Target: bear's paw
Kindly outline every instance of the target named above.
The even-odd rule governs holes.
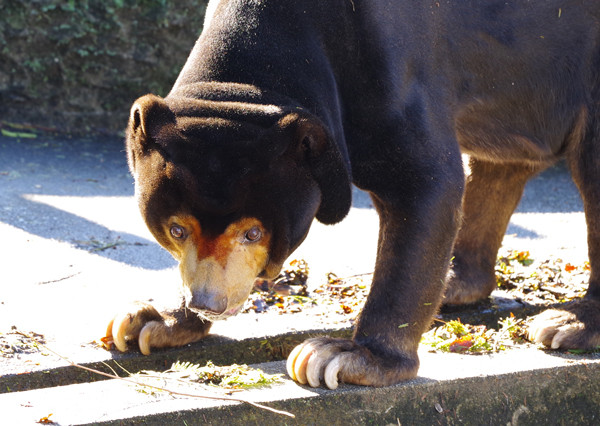
[[[376,386],[386,386],[416,377],[419,362],[416,353],[411,356],[393,357],[387,356],[379,358],[368,349],[350,340],[324,337],[310,339],[299,345],[292,351],[287,360],[287,371],[290,377],[301,384],[308,384],[313,387],[320,387],[321,381],[330,389],[337,389],[339,382],[361,385]]]
[[[552,349],[571,349],[592,350],[600,347],[600,302],[592,299],[583,299],[557,309],[549,309],[534,317],[528,326],[528,339],[535,343],[540,343]]]

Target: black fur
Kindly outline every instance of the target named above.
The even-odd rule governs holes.
[[[137,174],[142,212],[159,241],[166,239],[157,224],[183,204],[215,235],[236,217],[255,216],[272,231],[271,258],[265,274],[274,275],[285,258],[302,241],[314,216],[327,224],[343,219],[350,206],[350,181],[370,193],[381,219],[378,253],[372,289],[358,323],[353,343],[330,340],[312,342],[315,357],[329,357],[324,365],[344,353],[339,378],[354,383],[382,385],[415,376],[418,363],[416,352],[419,339],[442,300],[449,262],[454,255],[454,267],[449,271],[445,303],[464,303],[486,297],[493,287],[493,262],[510,216],[529,176],[566,156],[583,196],[589,228],[591,278],[587,301],[569,311],[569,322],[577,324],[577,311],[585,312],[586,333],[572,332],[566,342],[584,348],[599,340],[600,314],[595,308],[600,292],[600,132],[600,2],[589,0],[480,1],[334,0],[224,0],[211,3],[209,21],[170,93],[164,100],[143,97],[133,109],[128,140],[131,169]],[[461,206],[466,187],[460,151],[470,155],[472,174],[467,181],[464,210]],[[543,324],[557,330],[566,323],[552,319]],[[292,373],[302,381],[303,372]]]

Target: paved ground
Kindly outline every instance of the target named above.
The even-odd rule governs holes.
[[[91,332],[103,327],[107,317],[117,304],[135,299],[156,299],[167,303],[179,281],[174,260],[156,244],[141,220],[132,196],[133,184],[127,168],[121,140],[107,139],[102,141],[33,139],[21,141],[4,137],[0,142],[0,237],[4,243],[0,246],[1,277],[0,310],[0,331],[12,325],[75,342],[84,342],[96,335]],[[531,182],[508,230],[505,245],[521,250],[530,249],[533,256],[562,255],[579,259],[586,257],[585,227],[581,201],[564,167],[560,166],[549,170]],[[373,271],[378,221],[367,195],[357,193],[352,211],[345,221],[335,226],[314,225],[309,237],[294,256],[308,260],[314,278],[319,279],[331,270],[341,276]]]
[[[14,325],[20,330],[41,333],[53,348],[79,362],[107,359],[111,355],[90,343],[103,334],[106,322],[121,304],[134,300],[153,300],[160,305],[174,301],[179,280],[175,261],[153,241],[139,216],[133,197],[133,184],[128,172],[121,140],[58,140],[39,137],[31,140],[0,138],[0,309],[0,333],[8,333]],[[533,257],[560,256],[577,264],[586,258],[585,225],[581,201],[564,166],[560,165],[543,173],[528,185],[523,200],[511,222],[504,243],[506,247],[531,251]],[[357,192],[351,214],[342,224],[327,227],[316,223],[307,240],[294,256],[309,261],[312,279],[322,279],[329,270],[342,276],[373,271],[378,220],[367,196]],[[215,332],[232,338],[257,337],[289,331],[319,328],[319,322],[300,324],[298,316],[272,318],[235,319],[214,327]],[[1,361],[0,375],[45,367],[44,361],[30,361],[23,355]],[[61,363],[52,357],[48,357],[47,363]]]

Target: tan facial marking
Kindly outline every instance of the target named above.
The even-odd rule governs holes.
[[[170,227],[174,224],[184,227],[186,231],[186,238],[181,240],[171,237],[174,248],[169,250],[180,262],[180,268],[186,297],[189,301],[193,294],[210,294],[213,298],[226,301],[226,312],[234,309],[244,303],[250,292],[255,279],[268,263],[270,235],[259,220],[255,218],[243,218],[229,225],[221,235],[213,238],[206,237],[202,232],[201,226],[194,217],[181,215],[172,217],[166,225],[168,235],[170,235]],[[245,237],[248,230],[253,230],[251,237],[261,236],[253,242]]]

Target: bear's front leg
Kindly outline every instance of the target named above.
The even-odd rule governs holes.
[[[322,382],[331,389],[337,388],[339,381],[360,385],[385,386],[416,377],[419,365],[417,350],[422,333],[428,329],[433,315],[439,306],[444,288],[444,278],[448,268],[453,241],[458,227],[463,182],[462,169],[458,166],[453,180],[447,176],[421,176],[418,182],[407,183],[418,192],[397,188],[397,194],[402,194],[402,198],[372,196],[380,217],[380,228],[377,259],[371,291],[361,314],[352,340],[325,338],[310,339],[294,349],[287,361],[287,373],[298,382],[316,387]]]
[[[183,303],[180,308],[160,313],[151,305],[143,302],[134,302],[129,308],[117,314],[108,324],[106,336],[103,340],[110,348],[112,342],[119,351],[124,352],[128,350],[128,344],[137,342],[140,350],[144,355],[149,355],[152,348],[178,347],[204,338],[209,332],[212,323],[203,319],[185,307]]]

